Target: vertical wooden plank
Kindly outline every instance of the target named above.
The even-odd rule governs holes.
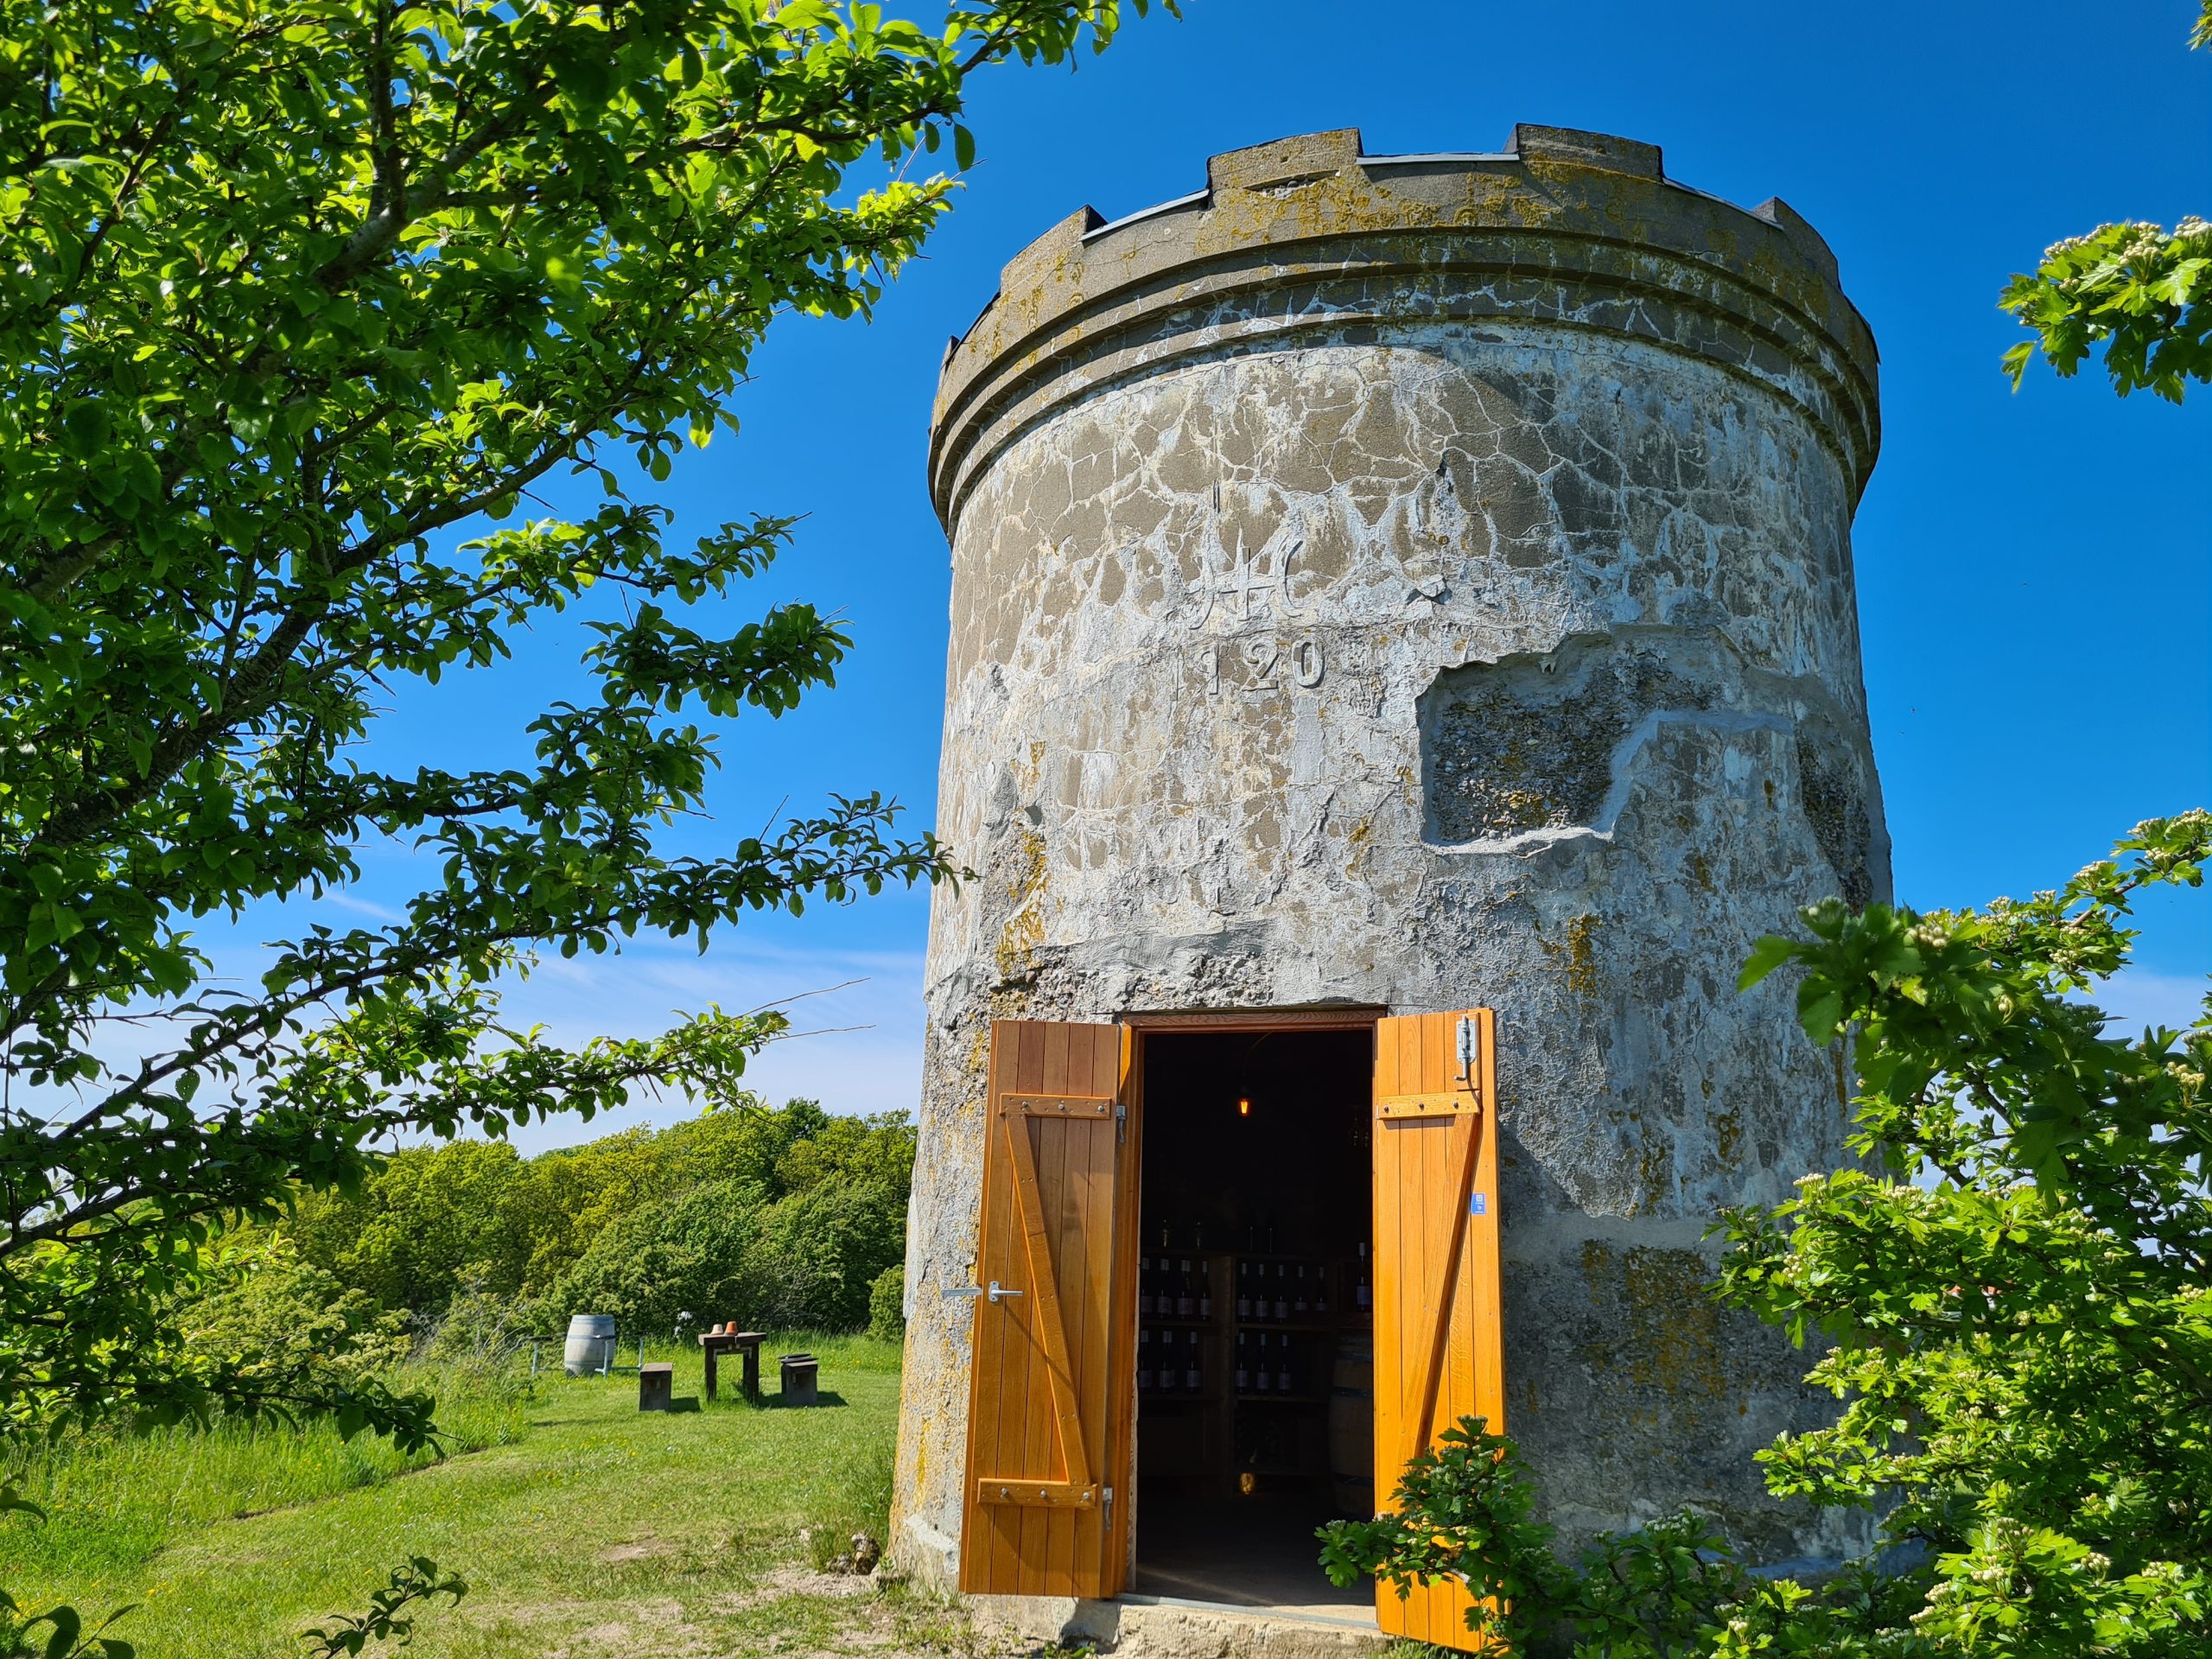
[[[1458,1225],[1458,1196],[1464,1166],[1456,1118],[1440,1119],[1426,1136],[1430,1166],[1423,1199],[1430,1259],[1424,1281],[1429,1285],[1434,1328],[1425,1333],[1421,1359],[1434,1370],[1421,1379],[1420,1404],[1425,1432],[1416,1436],[1423,1447],[1433,1445],[1443,1424],[1436,1413],[1448,1365],[1450,1338],[1454,1319],[1453,1293],[1463,1235]],[[1446,1058],[1452,1021],[1448,1015],[1432,1014],[1422,1016],[1422,1052],[1418,1090],[1426,1092],[1445,1089],[1449,1076]],[[1448,1642],[1456,1601],[1452,1586],[1440,1582],[1427,1586],[1428,1641]]]
[[[1015,1272],[1015,1224],[1010,1149],[996,1116],[1001,1094],[1035,1088],[1035,1049],[1045,1036],[1030,1020],[1008,1020],[1007,1026],[1007,1073],[992,1092],[986,1154],[996,1154],[1000,1172],[992,1193],[1000,1203],[1000,1219],[990,1241],[998,1254],[988,1278],[975,1281],[1027,1287],[1027,1272]],[[1028,1408],[1031,1404],[1027,1319],[1027,1299],[997,1304],[1000,1319],[991,1319],[991,1303],[984,1303],[982,1318],[998,1327],[998,1460],[988,1472],[1021,1477],[1036,1471],[1028,1452]],[[991,1523],[991,1587],[1009,1592],[1022,1581],[1022,1510],[985,1503],[982,1510]]]
[[[1035,1128],[1052,1188],[1043,1219],[1051,1244],[1069,1411],[1048,1411],[1049,1433],[1059,1467],[1069,1471],[1086,1457],[1075,1409],[1080,1377],[1082,1217],[1070,1213],[1079,1205],[1077,1166],[1084,1151],[1078,1143],[1089,1126],[1045,1119]],[[1071,1512],[1044,1510],[1029,1517],[1027,1526],[1037,1594],[1048,1584],[1072,1581],[1075,1517]],[[1058,1023],[1047,1029],[1043,1088],[1049,1094],[1069,1094],[1074,1033],[1070,1027]]]
[[[1027,1437],[1036,1391],[1044,1380],[1032,1376],[1036,1340],[1030,1324],[1036,1299],[1027,1295],[998,1303],[1004,1338],[1000,1375],[1000,1461],[989,1472],[1033,1477],[1039,1471]],[[1021,1580],[1024,1513],[1019,1509],[985,1505],[993,1520],[992,1584],[1003,1592],[1018,1590]],[[1010,1022],[1011,1059],[1002,1092],[1039,1090],[1043,1030],[1036,1021]],[[1009,1271],[996,1276],[1009,1287],[1029,1289],[1026,1264],[1016,1268],[1020,1245],[1012,1201],[1011,1146],[1001,1126],[994,1122],[991,1144],[1007,1171],[1002,1178],[1007,1217],[1001,1236],[1001,1262]]]
[[[1017,1086],[1026,1024],[1010,1020],[1000,1027],[991,1095],[986,1103],[986,1171],[992,1222],[988,1259],[978,1261],[976,1285],[1004,1281],[1012,1262],[1011,1171],[995,1115],[999,1095]],[[1020,1339],[1012,1320],[994,1317],[990,1303],[979,1303],[976,1317],[993,1337],[992,1457],[982,1473],[1024,1469],[1014,1414],[1021,1408],[1021,1376],[1016,1368]],[[1007,1535],[1017,1518],[987,1505],[979,1510],[988,1529],[982,1565],[984,1587],[1005,1583],[1014,1565],[1014,1541]]]
[[[1116,1351],[1112,1328],[1113,1255],[1117,1122],[1111,1116],[1085,1125],[1082,1207],[1083,1252],[1086,1268],[1084,1287],[1084,1358],[1079,1375],[1080,1412],[1090,1468],[1103,1489],[1127,1490],[1109,1459],[1111,1412],[1109,1376]],[[1116,1096],[1119,1084],[1121,1033],[1112,1027],[1091,1027],[1081,1065],[1071,1065],[1071,1088],[1088,1096]],[[1097,1509],[1078,1512],[1073,1580],[1078,1593],[1095,1597],[1102,1593],[1111,1516],[1103,1501]]]
[[[1420,1192],[1408,1141],[1399,1125],[1381,1116],[1382,1098],[1410,1090],[1414,1082],[1408,1073],[1412,1020],[1386,1019],[1376,1028],[1376,1104],[1373,1122],[1373,1144],[1377,1187],[1373,1301],[1376,1367],[1373,1394],[1376,1403],[1376,1477],[1378,1505],[1389,1510],[1400,1471],[1399,1452],[1406,1436],[1404,1350],[1417,1299],[1411,1290],[1412,1253],[1409,1249]],[[1377,1618],[1385,1632],[1408,1636],[1426,1624],[1415,1602],[1419,1590],[1401,1599],[1394,1587],[1377,1582]]]
[[[1045,1290],[1025,1274],[1025,1282],[1033,1293],[1024,1299],[1020,1313],[1029,1334],[1027,1357],[1029,1369],[1022,1432],[1025,1452],[1024,1473],[1049,1479],[1058,1466],[1052,1362],[1045,1347],[1040,1324]],[[1066,1034],[1064,1026],[1033,1021],[1032,1040],[1024,1044],[1022,1072],[1017,1086],[1020,1090],[1057,1094],[1065,1092]],[[1051,1516],[1049,1510],[1017,1510],[1017,1589],[1020,1593],[1041,1594],[1046,1582]],[[1024,1119],[1018,1126],[1040,1172],[1049,1163],[1057,1182],[1064,1141],[1058,1126],[1047,1121]],[[1048,1262],[1041,1270],[1058,1278]],[[1050,1225],[1040,1214],[1039,1224]]]
[[[1474,1186],[1477,1147],[1474,1116],[1449,1118],[1445,1152],[1448,1174],[1435,1193],[1442,1212],[1436,1217],[1440,1236],[1446,1241],[1439,1278],[1439,1313],[1444,1321],[1435,1413],[1428,1427],[1431,1445],[1456,1419],[1455,1400],[1465,1396],[1454,1382],[1466,1377],[1469,1304],[1464,1292],[1471,1192]],[[1457,1014],[1430,1015],[1431,1041],[1426,1089],[1453,1090],[1457,1083]],[[1466,1641],[1465,1611],[1470,1603],[1466,1591],[1457,1583],[1436,1586],[1432,1641],[1445,1643]]]
[[[980,1297],[974,1303],[969,1439],[963,1486],[963,1522],[960,1577],[963,1589],[986,1592],[1000,1581],[1007,1553],[1003,1534],[1007,1519],[1001,1512],[972,1501],[976,1481],[982,1473],[1012,1467],[1004,1439],[1007,1376],[1007,1327]],[[992,1027],[986,1096],[982,1104],[983,1150],[980,1179],[980,1211],[973,1283],[980,1287],[1000,1276],[1008,1259],[1007,1170],[994,1116],[997,1095],[1012,1086],[1020,1037],[1016,1022],[997,1021]]]
[[[1445,1383],[1454,1315],[1454,1294],[1464,1232],[1459,1225],[1461,1182],[1471,1180],[1471,1170],[1460,1157],[1459,1121],[1447,1117],[1426,1135],[1430,1165],[1424,1198],[1431,1261],[1425,1281],[1433,1287],[1431,1303],[1437,1328],[1425,1334],[1421,1359],[1433,1370],[1421,1379],[1419,1405],[1425,1430],[1419,1437],[1422,1448],[1433,1445],[1444,1424],[1436,1413]],[[1450,1015],[1431,1013],[1421,1017],[1422,1051],[1418,1090],[1430,1091],[1446,1089],[1450,1075],[1448,1055],[1453,1022]],[[1428,1586],[1429,1641],[1443,1643],[1453,1627],[1456,1598],[1452,1586],[1440,1582]]]

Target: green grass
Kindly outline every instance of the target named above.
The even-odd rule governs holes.
[[[461,1448],[444,1459],[399,1459],[380,1442],[341,1443],[326,1427],[90,1436],[15,1465],[13,1477],[50,1520],[0,1519],[0,1581],[28,1608],[67,1600],[89,1615],[138,1603],[117,1630],[148,1659],[299,1659],[298,1631],[334,1611],[357,1611],[404,1557],[427,1554],[470,1583],[463,1603],[424,1615],[411,1652],[430,1659],[549,1659],[564,1654],[660,1659],[821,1647],[857,1619],[906,1648],[965,1644],[958,1619],[914,1599],[840,1597],[807,1573],[861,1529],[883,1536],[897,1410],[898,1349],[864,1338],[806,1335],[771,1343],[769,1354],[802,1344],[821,1357],[824,1408],[797,1412],[775,1407],[772,1361],[765,1408],[735,1399],[734,1366],[725,1366],[723,1400],[696,1412],[639,1414],[635,1378],[541,1378],[525,1389],[443,1381],[439,1418]],[[702,1392],[696,1350],[647,1356],[675,1361],[678,1398]]]

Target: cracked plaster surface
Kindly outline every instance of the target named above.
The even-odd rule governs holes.
[[[1770,1557],[1829,1554],[1847,1540],[1765,1497],[1751,1452],[1822,1414],[1786,1343],[1705,1300],[1703,1225],[1720,1204],[1780,1199],[1797,1173],[1846,1161],[1840,1062],[1808,1045],[1778,985],[1739,996],[1734,979],[1753,942],[1822,895],[1886,896],[1887,846],[1866,727],[1848,535],[1855,486],[1796,397],[1638,335],[1497,318],[1357,322],[1103,383],[1012,438],[972,479],[957,520],[939,830],[982,879],[936,899],[928,962],[929,1032],[909,1266],[911,1326],[898,1482],[900,1554],[925,1574],[944,1575],[959,1529],[969,1306],[940,1299],[972,1264],[989,1020],[1007,1017],[1109,1020],[1128,1009],[1359,1001],[1404,1013],[1491,1005],[1499,1017],[1510,1423],[1571,1539],[1694,1501]]]

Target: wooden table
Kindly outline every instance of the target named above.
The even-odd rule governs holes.
[[[760,1398],[760,1352],[766,1333],[756,1332],[702,1333],[698,1338],[704,1357],[706,1397],[711,1401],[718,1396],[718,1359],[722,1353],[737,1351],[742,1357],[742,1389],[746,1399],[758,1404]]]

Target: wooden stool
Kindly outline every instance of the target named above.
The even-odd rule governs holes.
[[[672,1363],[641,1363],[639,1369],[640,1412],[672,1410]]]

